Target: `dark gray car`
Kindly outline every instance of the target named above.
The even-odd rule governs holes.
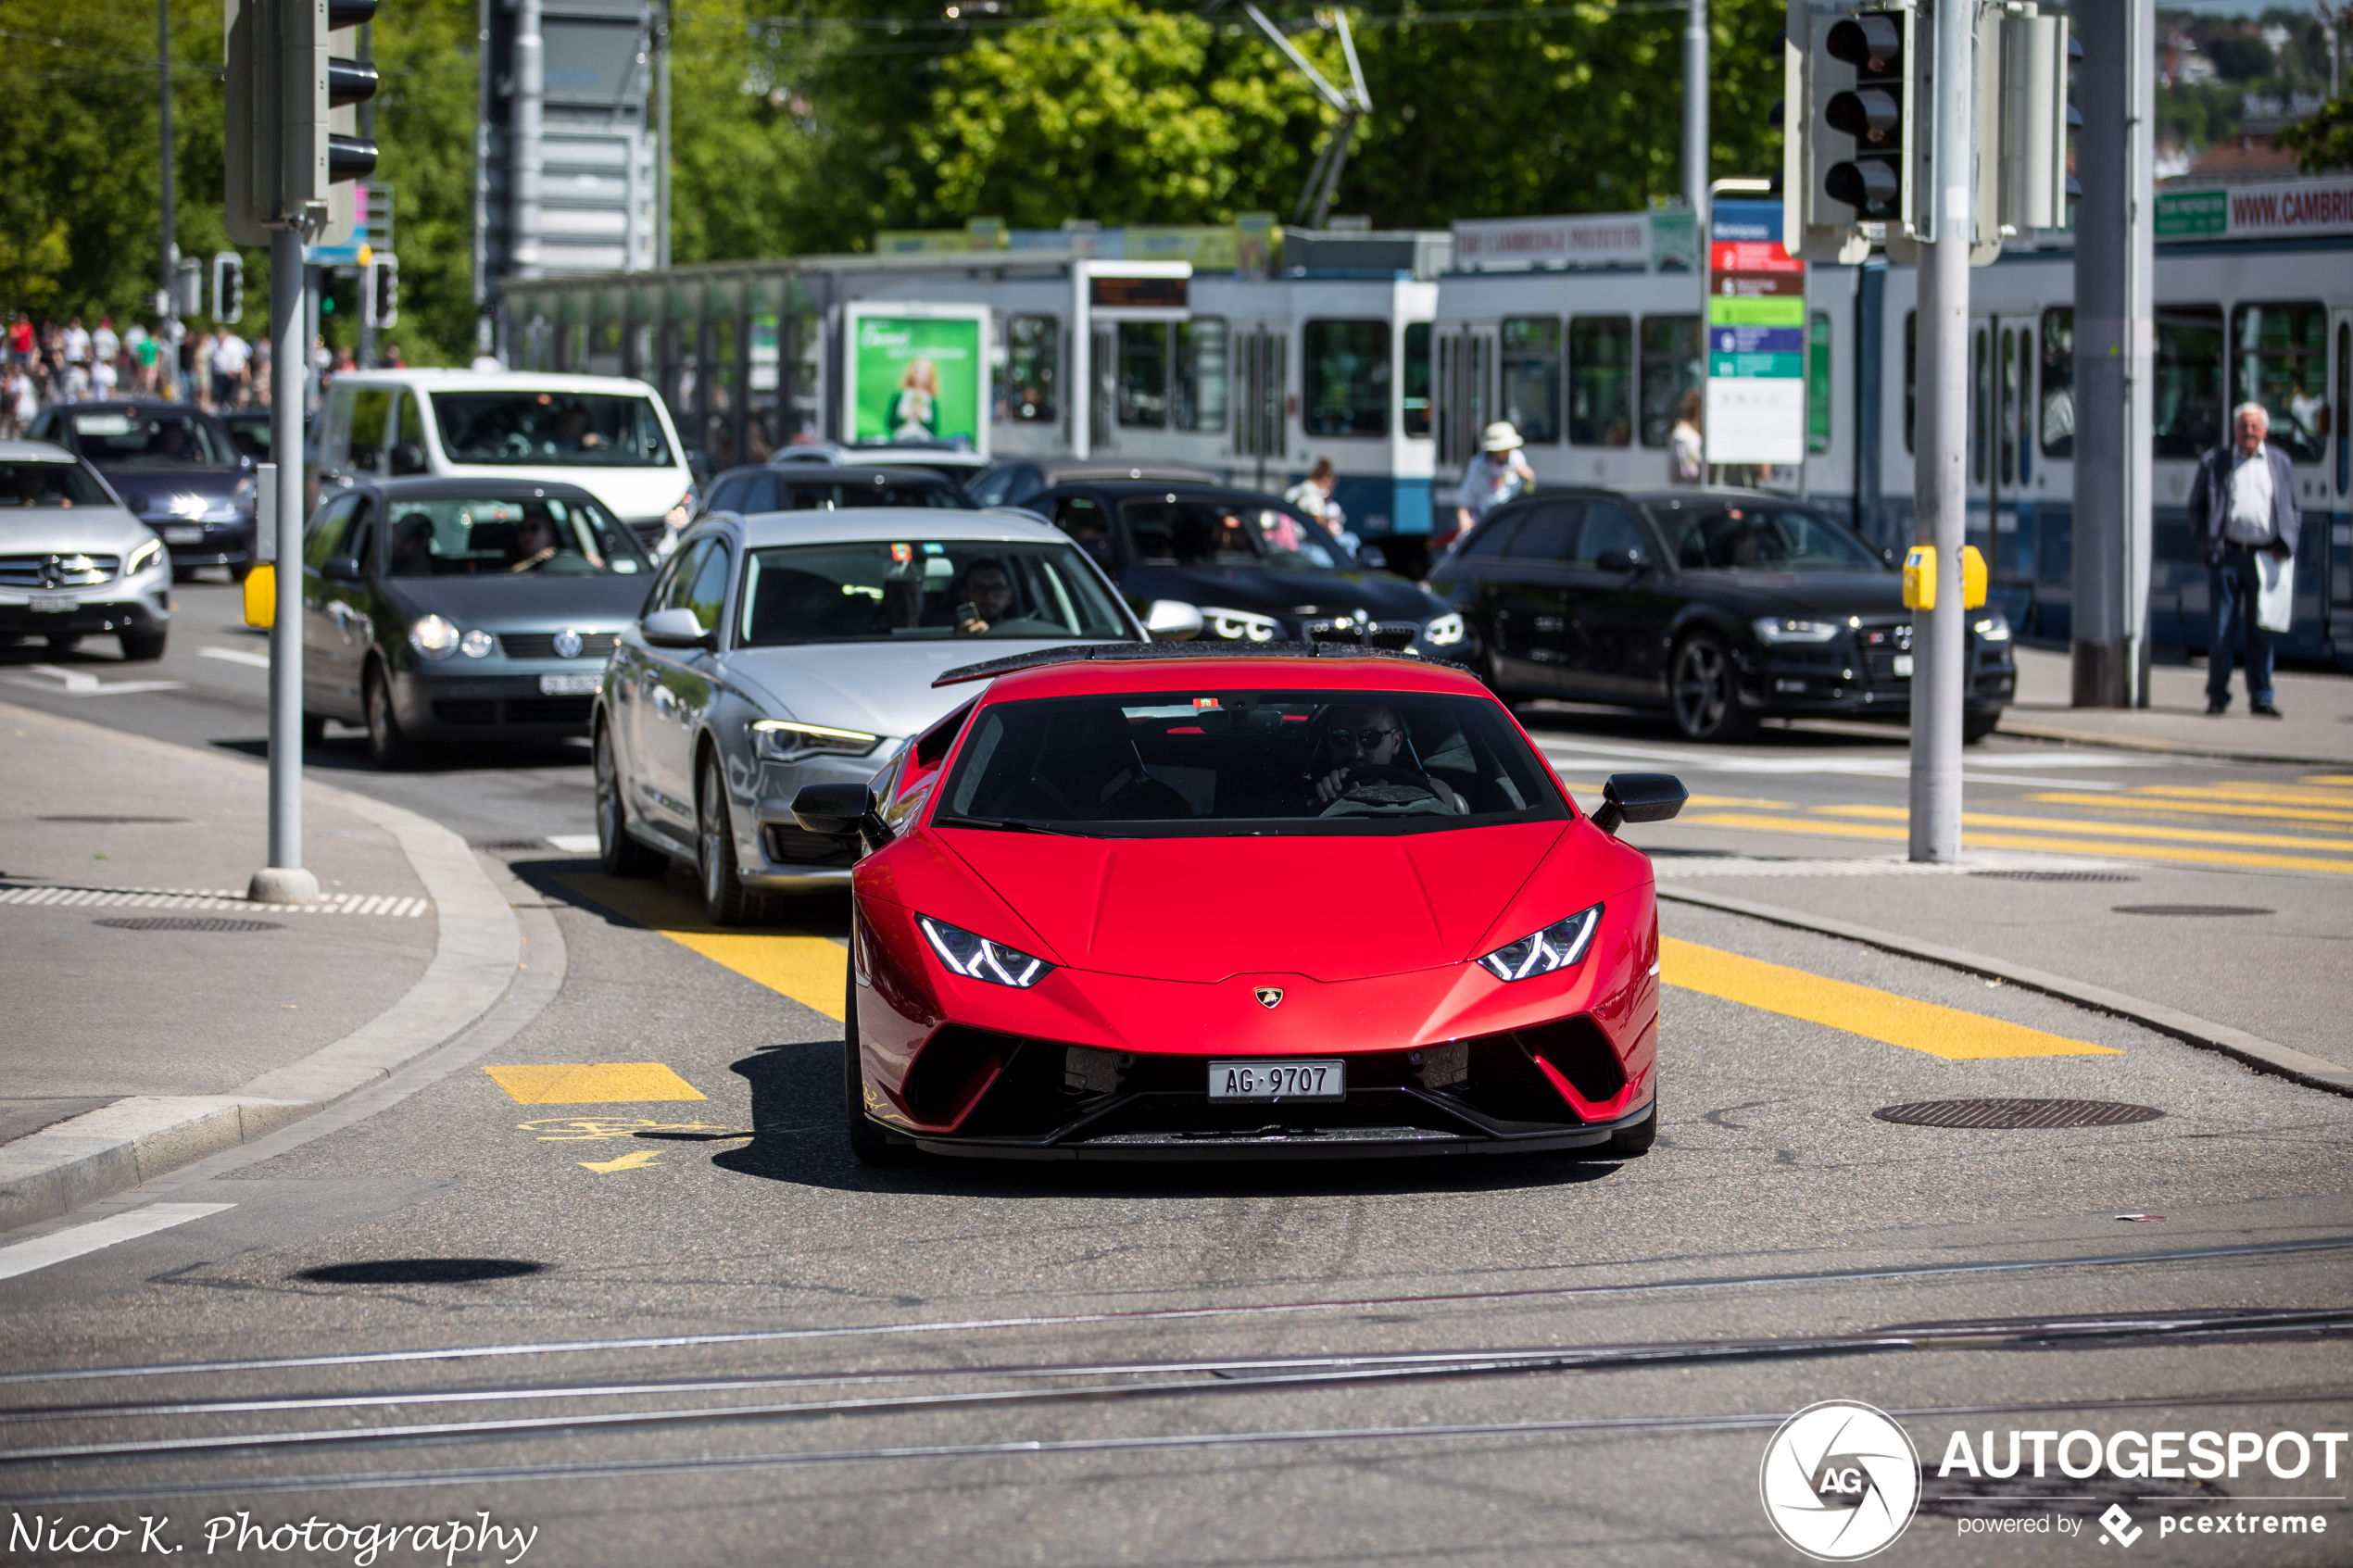
[[[533,742],[585,734],[601,674],[621,631],[631,623],[652,581],[652,566],[635,538],[587,491],[560,483],[434,478],[387,481],[333,492],[312,517],[303,547],[305,739],[316,744],[329,718],[366,723],[371,755],[381,767],[414,760],[420,743]]]

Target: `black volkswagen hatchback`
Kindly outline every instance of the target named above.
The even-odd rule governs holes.
[[[1464,620],[1449,605],[1412,582],[1351,563],[1327,533],[1275,495],[1164,481],[1073,480],[1028,498],[1020,505],[1047,517],[1096,558],[1139,616],[1153,600],[1177,601],[1200,608],[1203,639],[1241,643],[1333,640],[1371,642],[1463,663],[1470,652]]]
[[[1432,585],[1472,624],[1484,673],[1499,694],[1666,709],[1685,739],[1723,742],[1745,737],[1763,715],[1906,719],[1910,698],[1912,613],[1903,607],[1900,571],[1843,522],[1804,502],[1751,491],[1681,489],[1642,493],[1550,489],[1499,508],[1432,566]],[[2015,690],[2010,627],[2000,610],[1989,607],[1970,617],[1964,739],[1974,743],[1992,732]]]

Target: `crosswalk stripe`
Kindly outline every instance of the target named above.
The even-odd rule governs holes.
[[[2321,823],[2343,823],[2353,829],[2353,809],[2331,810],[2314,808],[2260,806],[2228,802],[2198,802],[2158,800],[2136,796],[2117,797],[2060,792],[2032,794],[2022,797],[2029,802],[2098,808],[2105,810],[2134,810],[2156,813],[2262,818]]]
[[[827,938],[778,926],[754,931],[728,931],[709,924],[695,899],[648,881],[613,878],[598,872],[555,878],[593,902],[833,1020],[841,1022],[848,964],[847,947]]]
[[[2353,859],[2334,859],[2241,851],[2204,849],[2177,845],[2135,843],[2063,836],[2073,824],[2054,820],[2050,835],[1973,831],[1966,835],[1965,847],[2040,850],[2076,856],[2193,864],[2353,874]],[[1680,819],[1696,825],[1730,827],[1901,843],[1908,839],[1908,827],[1794,817],[1782,818],[1738,813],[1717,813]]]
[[[2340,844],[2301,835],[2240,833],[2216,829],[2204,830],[2160,825],[2082,821],[1964,810],[1962,824],[2035,831],[2062,831],[2100,836],[2154,840],[2168,843],[2207,843],[2353,854],[2353,842]],[[1907,808],[1864,805],[1842,805],[1819,809],[1826,815],[1908,822]]]
[[[1660,937],[1662,983],[1953,1060],[2123,1053],[2003,1021],[1900,996],[1667,936]]]
[[[2347,792],[2296,788],[2246,783],[2229,783],[2208,785],[2136,785],[2132,795],[2215,802],[2242,801],[2343,809],[2353,804],[2353,795]]]

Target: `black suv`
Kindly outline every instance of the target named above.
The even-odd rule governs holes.
[[[214,415],[183,404],[124,400],[61,405],[44,411],[28,433],[30,437],[61,445],[98,468],[130,509],[161,537],[170,557],[174,581],[186,582],[203,566],[225,566],[233,581],[243,581],[255,559],[255,465]]]

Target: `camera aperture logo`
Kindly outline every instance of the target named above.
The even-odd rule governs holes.
[[[1906,1432],[1891,1418],[1872,1406],[1832,1399],[1802,1410],[1778,1429],[1768,1445],[1760,1472],[1760,1492],[1768,1517],[1782,1538],[1802,1553],[1820,1561],[1849,1562],[1869,1557],[1894,1542],[1909,1524],[1919,1498],[1919,1459]]]

